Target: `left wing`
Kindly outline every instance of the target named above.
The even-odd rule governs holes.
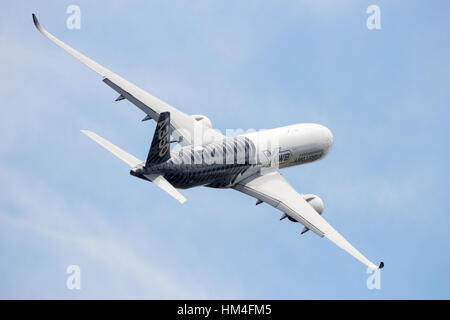
[[[171,116],[171,133],[177,138],[182,137],[179,141],[181,145],[197,145],[201,144],[203,136],[214,139],[222,139],[223,135],[211,128],[205,127],[187,114],[171,106],[136,86],[74,49],[51,34],[41,26],[35,14],[32,14],[34,24],[39,31],[47,38],[63,49],[88,67],[103,77],[103,81],[114,90],[120,94],[116,101],[126,99],[138,107],[147,115],[143,120],[151,119],[158,120],[160,113],[165,112],[170,112]]]
[[[372,269],[381,268],[384,266],[383,261],[378,267],[370,261],[355,248],[309,205],[307,201],[288,183],[278,171],[274,171],[265,175],[257,174],[243,180],[233,187],[235,189],[251,196],[259,200],[267,203],[299,222],[322,237],[326,237],[358,260]]]

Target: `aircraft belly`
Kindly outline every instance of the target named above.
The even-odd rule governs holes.
[[[154,170],[160,172],[174,187],[184,189],[204,185],[209,187],[222,188],[231,187],[242,174],[251,166],[247,164],[212,165],[206,164],[199,165],[194,164],[192,165],[174,165],[159,169],[154,167]]]

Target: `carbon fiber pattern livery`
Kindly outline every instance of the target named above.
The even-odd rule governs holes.
[[[144,174],[162,174],[174,187],[183,189],[202,185],[217,188],[224,188],[232,186],[237,177],[244,174],[248,169],[256,165],[256,154],[254,145],[247,137],[233,137],[224,139],[220,142],[211,143],[202,147],[192,148],[191,146],[182,148],[177,152],[172,152],[169,160],[158,163],[151,162],[145,166],[131,171],[132,175],[145,179]]]
[[[156,128],[151,145],[146,162],[146,167],[155,164],[162,163],[168,161],[170,157],[170,112],[162,112],[159,117]]]

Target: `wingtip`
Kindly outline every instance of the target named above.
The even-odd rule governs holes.
[[[36,13],[32,13],[32,16],[34,24],[36,27],[37,28],[39,28],[39,22],[36,15],[34,14]]]
[[[35,26],[38,30],[39,31],[42,33],[44,33],[44,30],[40,24],[38,19],[36,15],[33,12],[32,14],[33,22]]]
[[[384,265],[384,264],[383,260],[381,263],[380,261],[379,268],[379,269],[383,269]]]

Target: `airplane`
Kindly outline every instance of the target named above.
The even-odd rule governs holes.
[[[210,120],[205,115],[189,115],[158,99],[87,57],[52,35],[41,26],[35,14],[32,14],[34,24],[40,33],[101,76],[106,84],[119,94],[115,101],[127,100],[143,111],[146,115],[142,121],[153,119],[157,124],[146,161],[141,161],[95,133],[87,130],[80,131],[130,166],[130,175],[152,182],[182,204],[187,200],[178,190],[199,186],[215,188],[231,188],[253,197],[257,200],[256,204],[266,203],[282,212],[281,220],[286,219],[304,225],[301,235],[310,230],[322,237],[327,238],[372,270],[384,268],[384,261],[377,266],[365,257],[326,221],[322,216],[324,205],[320,197],[312,194],[299,194],[285,179],[278,169],[309,163],[323,159],[331,149],[333,142],[333,136],[330,130],[324,126],[310,123],[296,124],[273,129],[247,133],[232,137],[225,136],[213,128]],[[176,147],[171,149],[171,143],[177,143]]]

